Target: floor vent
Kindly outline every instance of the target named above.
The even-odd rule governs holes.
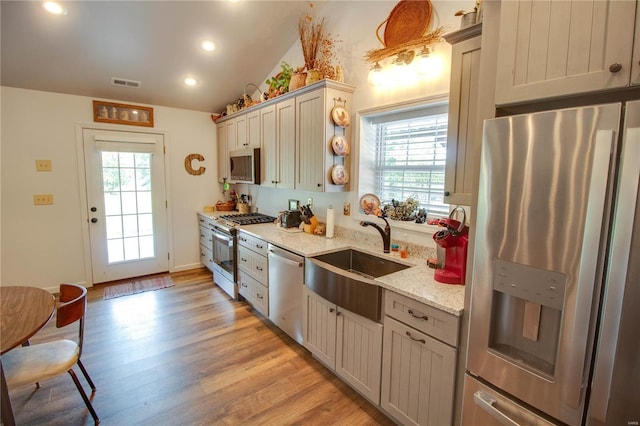
[[[139,81],[129,80],[120,78],[112,77],[112,84],[119,86],[134,88],[140,88],[141,86],[141,82]]]

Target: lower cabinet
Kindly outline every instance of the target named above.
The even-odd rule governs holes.
[[[238,237],[238,292],[263,315],[268,317],[269,313],[268,284],[268,269],[267,246],[266,242],[258,238],[241,231]]]
[[[329,368],[333,370],[346,382],[374,403],[379,405],[380,397],[380,381],[383,325],[341,308],[319,296],[305,287],[304,292],[303,319],[305,347]]]
[[[213,226],[208,218],[202,215],[198,215],[199,224],[200,257],[201,264],[213,272],[214,263],[213,256],[213,237],[211,228]]]
[[[450,425],[453,421],[453,413],[457,349],[432,337],[427,333],[434,329],[448,331],[444,336],[453,343],[457,345],[457,334],[458,318],[387,291],[385,297],[384,340],[381,398],[380,407],[398,422],[405,425]],[[393,314],[404,322],[388,316]]]

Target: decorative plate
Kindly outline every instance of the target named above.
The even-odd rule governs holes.
[[[368,193],[363,195],[360,199],[360,205],[365,214],[375,214],[377,215],[376,211],[378,211],[380,207],[380,199],[374,194]]]
[[[334,165],[331,170],[331,176],[334,184],[339,185],[343,185],[349,182],[349,176],[347,171],[343,165]]]
[[[340,107],[336,106],[331,110],[331,116],[335,124],[342,127],[348,127],[350,124],[350,117],[348,111],[344,107]]]
[[[430,0],[401,0],[394,8],[388,17],[384,33],[384,44],[386,48],[394,47],[413,40],[420,39],[424,35],[428,28],[431,20],[432,10],[432,6]]]
[[[331,142],[332,148],[335,154],[339,156],[345,156],[349,155],[350,151],[350,145],[343,136],[338,135],[334,135]]]

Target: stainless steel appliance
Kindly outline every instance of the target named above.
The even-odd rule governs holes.
[[[640,147],[640,100],[623,104],[610,104],[506,117],[486,121],[482,151],[476,238],[471,291],[469,341],[463,405],[463,425],[566,423],[570,425],[631,425],[640,422],[640,400],[637,389],[640,378],[640,342],[637,331],[640,320],[640,261],[640,215],[639,211]]]
[[[237,283],[238,279],[237,262],[237,236],[238,226],[244,226],[253,224],[270,223],[274,221],[274,217],[259,213],[247,213],[245,214],[227,214],[218,216],[212,228],[213,238],[213,278],[215,283],[234,299],[238,299],[238,292]]]
[[[303,302],[304,268],[304,257],[298,255],[273,245],[269,243],[268,248],[269,280],[269,319],[298,343],[303,344],[302,326],[303,320],[302,316]]]
[[[231,182],[236,183],[260,184],[260,148],[254,148],[229,152],[230,164],[230,174]]]

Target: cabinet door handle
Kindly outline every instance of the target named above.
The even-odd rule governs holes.
[[[446,196],[450,196],[450,191],[445,191],[444,194]]]
[[[263,249],[264,247],[263,245],[257,244],[256,243],[256,247],[259,249]]]
[[[622,70],[622,65],[619,63],[614,63],[609,66],[609,71],[612,73],[616,73]]]
[[[261,294],[257,294],[257,298],[259,299],[263,299],[263,296]]]
[[[427,344],[426,343],[425,339],[417,339],[411,336],[411,333],[408,331],[406,331],[406,334],[411,340],[425,344]]]
[[[245,258],[241,258],[242,263],[243,262],[247,262],[247,259]]]
[[[258,266],[256,266],[256,269],[259,271],[263,271],[263,268],[262,268]]]
[[[336,310],[334,308],[330,308],[329,311],[331,313],[332,313]]]
[[[408,312],[413,318],[419,319],[427,321],[429,320],[428,316],[424,315],[416,315],[413,310],[409,309]]]

